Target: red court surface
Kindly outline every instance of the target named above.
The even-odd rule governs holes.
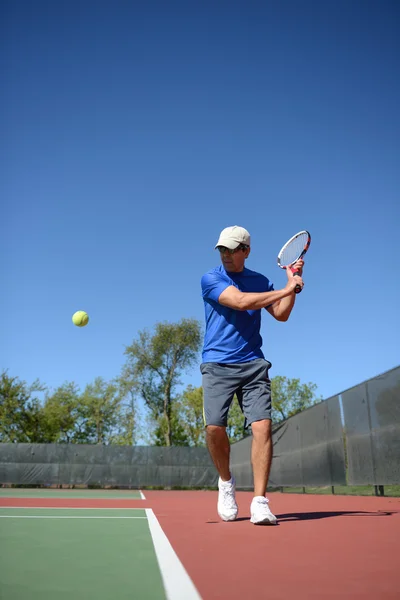
[[[251,597],[279,600],[332,599],[392,600],[400,598],[400,498],[391,498],[281,494],[269,494],[271,510],[278,516],[279,523],[276,527],[254,526],[249,521],[249,508],[252,494],[238,491],[239,517],[237,521],[228,523],[220,522],[216,512],[217,492],[145,491],[146,500],[111,499],[21,498],[0,498],[0,506],[37,506],[119,508],[123,507],[152,508],[174,549],[204,600],[217,598],[235,600]]]

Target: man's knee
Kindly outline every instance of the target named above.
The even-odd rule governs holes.
[[[253,437],[257,439],[269,440],[271,437],[272,427],[272,423],[270,419],[264,419],[262,420],[253,422],[251,425],[252,429]]]
[[[225,426],[215,425],[207,425],[206,428],[206,433],[208,437],[212,437],[213,438],[222,436],[226,435],[226,428]]]

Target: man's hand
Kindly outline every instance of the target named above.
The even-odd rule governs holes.
[[[300,284],[302,290],[304,286],[303,281],[301,277],[304,264],[304,260],[299,260],[291,267],[287,267],[286,270],[288,281],[287,285],[285,287],[291,291],[294,291],[295,287]],[[294,275],[292,269],[298,272],[299,274]]]
[[[304,261],[300,259],[301,260],[295,261],[297,262],[293,264],[291,268],[292,269],[299,272],[300,277],[302,277],[303,268],[304,264]]]

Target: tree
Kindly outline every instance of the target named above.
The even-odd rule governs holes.
[[[120,385],[120,394],[122,399],[125,395],[125,400],[121,403],[119,415],[115,433],[110,438],[110,443],[118,445],[126,445],[130,446],[134,445],[137,439],[137,432],[139,420],[136,408],[136,398],[134,389],[127,390],[123,385]]]
[[[97,377],[92,384],[87,385],[80,399],[81,408],[84,419],[83,433],[86,442],[101,444],[108,443],[118,424],[121,406],[121,399],[120,389],[116,382],[105,382],[102,377]]]
[[[171,442],[170,446],[188,446],[191,445],[187,436],[184,424],[181,420],[177,408],[177,403],[173,402],[171,409],[170,428]],[[168,424],[166,418],[163,416],[159,417],[158,421],[153,433],[153,443],[157,446],[165,446]]]
[[[43,408],[43,415],[50,442],[68,443],[72,442],[83,441],[84,434],[81,430],[84,424],[85,419],[81,410],[79,389],[75,383],[71,382],[66,382],[55,390],[53,393],[46,396]]]
[[[177,405],[179,416],[184,428],[188,442],[188,445],[195,446],[205,446],[205,432],[203,410],[203,388],[189,385],[184,391],[177,401]]]
[[[315,393],[317,388],[316,384],[312,383],[305,384],[301,384],[299,379],[292,379],[282,376],[276,376],[271,380],[272,394],[272,414],[274,422],[279,422],[288,418],[321,401],[322,397],[316,397]]]
[[[74,382],[66,382],[52,393],[47,395],[42,410],[43,423],[47,434],[46,441],[62,443],[109,443],[123,445],[134,445],[137,423],[134,390],[125,388],[118,380],[107,382],[100,378],[96,378],[92,384],[87,385],[82,395]]]
[[[121,378],[128,386],[129,382],[137,386],[155,423],[162,427],[162,433],[165,445],[170,447],[173,443],[172,416],[172,406],[175,399],[174,392],[180,381],[181,374],[193,366],[198,356],[201,340],[201,327],[199,322],[193,319],[183,319],[178,323],[174,324],[166,323],[156,323],[153,336],[146,330],[139,332],[139,339],[126,348],[127,362],[123,369]]]
[[[8,375],[7,371],[3,371],[0,378],[0,442],[39,443],[46,441],[46,433],[43,425],[41,404],[38,398],[33,396],[34,393],[44,391],[45,387],[39,380],[35,380],[30,386],[25,382],[16,377],[12,377]]]

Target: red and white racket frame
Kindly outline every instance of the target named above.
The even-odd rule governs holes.
[[[302,230],[291,237],[281,249],[278,255],[277,262],[279,267],[285,270],[288,267],[290,267],[294,275],[299,272],[292,268],[293,264],[304,257],[309,248],[311,241],[311,237],[310,233],[306,230]],[[281,262],[281,257],[285,249],[297,238],[305,234],[307,235],[307,240],[305,244],[303,249],[297,258],[291,264],[287,265],[283,265]],[[302,288],[298,284],[295,289],[295,293],[300,293]]]

